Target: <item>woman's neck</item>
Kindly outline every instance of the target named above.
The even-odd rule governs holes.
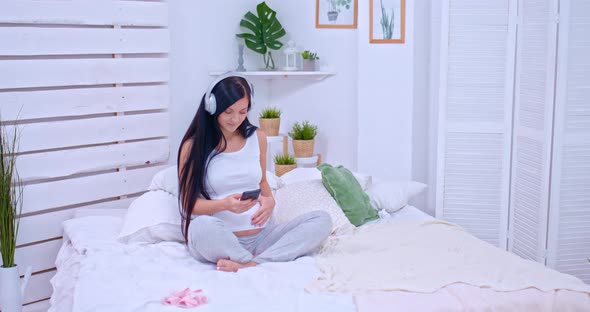
[[[227,132],[222,129],[222,134],[227,142],[231,141],[237,134],[239,134],[238,130],[237,130],[233,132]]]

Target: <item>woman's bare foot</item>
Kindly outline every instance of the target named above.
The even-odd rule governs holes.
[[[236,272],[240,269],[248,267],[256,266],[257,264],[258,263],[254,262],[241,263],[226,259],[219,259],[217,263],[217,270],[229,272]]]

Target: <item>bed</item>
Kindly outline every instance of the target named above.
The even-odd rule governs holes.
[[[388,264],[369,257],[383,251],[402,251],[408,244],[402,234],[398,242],[389,238],[377,243],[354,240],[363,235],[383,235],[380,230],[398,230],[407,228],[461,231],[455,227],[433,218],[413,206],[405,205],[401,209],[389,212],[380,211],[380,219],[368,223],[352,231],[332,235],[317,254],[303,257],[289,263],[267,263],[233,273],[216,271],[213,264],[202,264],[192,259],[183,243],[166,241],[150,244],[125,244],[117,240],[128,212],[117,210],[80,210],[75,218],[64,222],[64,242],[56,261],[57,273],[51,281],[54,290],[49,311],[182,311],[186,309],[163,304],[163,298],[181,289],[201,290],[208,302],[194,309],[205,311],[362,311],[590,311],[590,288],[574,277],[556,272],[535,264],[522,262],[522,268],[539,270],[509,283],[483,280],[470,283],[441,281],[441,285],[429,284],[416,289],[410,281],[403,286],[373,283],[371,278],[354,280],[364,274],[393,275],[391,268],[378,272],[374,267]],[[461,249],[462,241],[457,246],[440,244],[441,250],[451,250],[451,256],[479,259],[478,252],[466,247],[465,254],[457,254],[455,249]],[[347,256],[345,246],[357,243],[365,252],[365,259],[355,258],[364,253],[354,251]],[[436,258],[422,262],[422,269],[441,270]],[[354,275],[345,274],[351,264],[354,271],[360,260],[367,264]],[[496,271],[517,275],[503,267],[496,264]],[[351,277],[344,283],[337,278],[345,276]],[[489,246],[491,252],[496,252],[496,248]],[[376,236],[366,236],[375,241]],[[403,278],[409,272],[401,272]],[[367,245],[378,248],[363,248]],[[383,283],[392,281],[383,278]]]

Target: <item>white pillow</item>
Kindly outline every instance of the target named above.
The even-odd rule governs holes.
[[[304,181],[322,180],[321,171],[316,168],[296,168],[286,173],[279,178],[282,182],[283,186]],[[361,186],[363,190],[367,190],[370,186],[372,182],[371,176],[359,173],[353,172],[352,173],[355,177]]]
[[[177,197],[178,197],[178,170],[176,164],[163,170],[155,174],[148,188],[148,190],[152,191],[159,190],[167,192]],[[282,186],[282,180],[273,173],[267,170],[266,175],[267,181],[272,190],[275,191]]]
[[[377,181],[370,186],[366,192],[371,201],[371,205],[377,210],[384,210],[390,213],[392,213],[404,207],[414,197],[426,189],[426,184],[414,181],[403,182],[389,181],[385,181],[381,182]]]
[[[167,192],[178,198],[178,170],[176,165],[174,165],[162,170],[155,174],[147,190],[154,191],[159,190]]]
[[[133,201],[127,211],[118,239],[121,243],[157,243],[163,241],[172,241],[185,242],[181,228],[181,217],[177,197],[165,191],[159,190],[155,190],[143,194]]]
[[[272,190],[275,191],[284,185],[280,177],[277,176],[273,173],[269,171],[266,171],[266,178],[269,185]]]
[[[276,205],[271,222],[275,224],[287,222],[295,218],[308,212],[319,210],[325,211],[331,216],[333,225],[332,234],[342,234],[352,230],[354,227],[347,218],[334,199],[326,189],[321,180],[311,180],[286,185],[279,189],[275,195]]]

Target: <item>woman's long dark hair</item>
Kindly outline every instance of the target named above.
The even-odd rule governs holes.
[[[180,168],[180,157],[183,146],[187,141],[192,140],[192,145],[182,171],[179,175],[179,197],[182,220],[181,228],[185,239],[188,243],[188,232],[193,208],[198,198],[211,199],[205,187],[206,178],[209,161],[220,153],[224,152],[227,147],[227,143],[216,118],[230,106],[243,97],[248,95],[248,111],[250,110],[252,101],[251,96],[252,92],[248,83],[243,77],[229,77],[217,83],[212,92],[215,96],[217,105],[215,113],[211,115],[204,108],[204,95],[198,110],[181,142],[178,154],[177,162]],[[245,138],[250,137],[257,129],[246,118],[238,128],[239,133]]]

